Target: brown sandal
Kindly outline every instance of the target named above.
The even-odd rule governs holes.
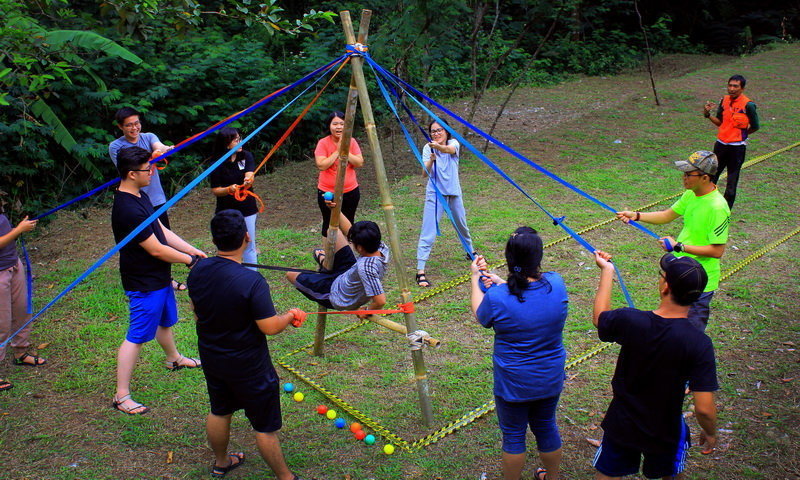
[[[115,396],[112,402],[112,408],[129,415],[142,415],[147,413],[151,410],[147,407],[139,403],[132,400],[131,395],[128,394],[118,399]],[[131,408],[124,407],[122,404],[128,400],[131,400],[137,405]]]
[[[166,368],[171,371],[177,371],[186,368],[192,369],[193,368],[201,368],[202,366],[199,360],[193,358],[185,357],[181,355],[174,361],[165,361]],[[194,363],[191,365],[181,365],[180,362],[185,359]]]
[[[9,389],[13,388],[13,384],[10,382],[6,380],[2,379],[0,379],[0,391],[11,390]]]

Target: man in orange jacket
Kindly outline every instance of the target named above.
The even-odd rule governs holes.
[[[740,75],[734,75],[729,78],[727,86],[728,95],[724,96],[718,105],[707,101],[704,107],[704,117],[708,119],[719,128],[716,142],[713,149],[718,159],[718,170],[716,175],[713,179],[713,183],[717,184],[722,171],[727,168],[728,172],[727,183],[724,196],[731,210],[735,200],[738,181],[741,167],[744,161],[748,136],[758,130],[760,126],[756,106],[744,93],[746,79]],[[715,115],[710,114],[716,106]]]

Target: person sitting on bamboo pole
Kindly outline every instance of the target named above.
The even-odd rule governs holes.
[[[338,157],[339,147],[344,129],[344,113],[337,111],[329,115],[326,124],[331,134],[319,140],[314,153],[315,157],[315,163],[319,171],[317,199],[322,216],[321,236],[326,237],[330,221],[330,210],[326,205],[325,192],[334,192],[338,168]],[[355,221],[355,214],[360,198],[360,188],[358,183],[355,169],[363,167],[364,159],[357,141],[351,138],[347,165],[345,175],[341,210],[351,223]]]
[[[378,225],[371,221],[360,221],[352,224],[344,214],[340,213],[339,228],[340,234],[336,236],[335,252],[331,269],[325,269],[322,263],[316,258],[320,265],[319,272],[315,273],[287,272],[286,277],[300,292],[323,307],[339,310],[351,310],[356,309],[369,302],[368,310],[379,310],[387,303],[382,280],[388,268],[390,257],[388,246],[381,241],[381,232]],[[328,208],[336,207],[334,202],[325,202]],[[359,257],[354,256],[354,251]],[[365,314],[358,317],[364,318]]]

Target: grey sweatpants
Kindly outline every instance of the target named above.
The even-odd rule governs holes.
[[[424,207],[422,227],[418,243],[417,252],[417,270],[424,270],[432,248],[436,235],[436,222],[441,219],[442,214],[445,210],[440,199],[437,203],[437,195],[427,194]],[[444,197],[452,213],[455,227],[460,236],[464,238],[471,253],[474,250],[472,242],[466,222],[466,215],[461,196],[449,195],[445,195]]]

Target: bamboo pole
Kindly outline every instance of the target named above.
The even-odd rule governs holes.
[[[325,245],[326,257],[323,266],[330,271],[332,267],[337,236],[340,234],[339,225],[345,174],[348,163],[350,146],[358,102],[358,91],[352,74],[346,104],[344,123],[344,128],[338,150],[338,166],[334,194],[334,201],[336,205],[332,210]],[[327,313],[319,313],[317,317],[315,332],[313,354],[315,356],[323,356]],[[323,307],[319,311],[324,312],[328,309]]]
[[[366,131],[371,151],[387,227],[393,262],[401,292],[401,303],[408,303],[412,300],[404,265],[393,204],[390,193],[369,95],[363,72],[363,58],[359,56],[352,56],[351,66],[358,92]],[[431,426],[433,419],[429,382],[422,350],[412,350],[411,355],[423,421],[426,426]],[[366,45],[372,11],[364,9],[362,13],[359,28],[358,43]],[[347,44],[356,43],[349,11],[342,11],[340,15]],[[413,313],[403,313],[407,332],[417,331],[417,324]]]
[[[409,332],[406,326],[388,319],[380,315],[370,315],[365,318],[374,323],[375,323],[395,332],[405,335]],[[429,336],[423,336],[423,341],[427,346],[436,347],[440,346],[441,341]]]

